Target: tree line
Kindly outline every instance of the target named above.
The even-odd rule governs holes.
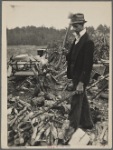
[[[53,27],[48,28],[43,26],[42,27],[28,26],[27,27],[23,27],[21,28],[17,27],[13,29],[7,29],[7,44],[10,45],[38,45],[36,46],[43,45],[51,45],[51,43],[56,43],[63,42],[64,37],[66,32],[66,28],[64,29],[58,30]],[[99,25],[96,30],[101,30],[99,31],[109,33],[109,28],[107,26]],[[94,27],[88,27],[87,29],[90,35],[94,34],[94,30],[95,31]],[[73,38],[72,32],[70,32],[69,39]],[[105,29],[106,27],[106,31]]]
[[[7,44],[10,45],[38,45],[36,46],[43,45],[47,45],[51,43],[52,42],[62,40],[64,35],[65,35],[65,29],[59,30],[56,29],[52,27],[48,28],[47,27],[43,27],[27,26],[28,27],[23,27],[21,28],[17,27],[13,29],[7,29]]]

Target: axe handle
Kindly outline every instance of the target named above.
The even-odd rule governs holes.
[[[63,48],[65,48],[65,46],[68,35],[69,32],[71,27],[71,25],[70,23],[67,29],[63,43]]]
[[[64,47],[65,49],[65,46],[67,38],[71,25],[69,23],[69,25],[66,31],[65,37],[63,42],[62,49],[61,49],[62,51]],[[56,66],[55,67],[56,71],[58,69],[62,59],[62,53],[59,58],[59,60]]]

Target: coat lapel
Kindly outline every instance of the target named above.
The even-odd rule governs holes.
[[[76,60],[78,55],[84,44],[89,38],[88,39],[88,34],[86,32],[81,38],[79,42],[75,45],[73,46],[75,46],[74,49],[72,47],[73,50],[72,51],[74,50],[75,51],[73,56],[71,57],[74,57],[75,62]],[[72,52],[72,53],[73,53],[74,52]]]

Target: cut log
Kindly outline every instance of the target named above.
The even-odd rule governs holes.
[[[14,76],[34,76],[34,73],[31,71],[19,71],[15,73]]]
[[[102,92],[100,96],[101,98],[108,99],[109,97],[108,93],[106,93]]]
[[[82,129],[78,128],[74,134],[72,136],[69,142],[69,145],[72,146],[83,145],[87,145],[89,143],[90,139],[88,135],[87,136],[87,132],[86,134]]]
[[[105,122],[103,126],[103,129],[101,134],[99,138],[99,139],[101,143],[103,139],[106,131],[108,128],[108,126],[106,122]]]
[[[66,74],[67,69],[64,70],[60,73],[55,76],[55,78],[57,78],[63,76],[65,74]]]
[[[30,109],[31,105],[29,103],[25,102],[22,100],[21,100],[18,98],[19,103],[25,107],[26,107],[27,110],[27,108]]]
[[[12,74],[12,66],[9,65],[8,68],[7,72],[7,76],[10,77]]]
[[[106,68],[103,64],[93,64],[93,68],[98,74],[103,75],[105,71],[105,67]]]

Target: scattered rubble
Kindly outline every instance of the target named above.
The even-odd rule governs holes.
[[[59,145],[72,145],[73,141],[76,136],[76,142],[73,144],[78,144],[77,140],[79,140],[79,144],[88,145],[99,145],[104,146],[108,144],[108,86],[109,74],[102,75],[96,80],[91,79],[91,83],[87,89],[87,93],[90,105],[92,115],[94,123],[94,128],[91,130],[83,130],[79,128],[74,134],[67,134],[74,131],[70,128],[70,123],[68,119],[68,115],[70,110],[70,104],[71,96],[76,93],[72,89],[72,84],[71,80],[68,80],[66,76],[66,68],[65,57],[60,54],[55,52],[49,60],[49,62],[43,63],[44,65],[39,64],[35,63],[31,68],[31,69],[35,76],[30,76],[23,79],[16,78],[12,80],[8,77],[8,103],[7,107],[8,125],[8,146],[36,146]],[[106,84],[101,87],[101,81],[107,80]],[[59,63],[58,58],[59,54],[61,58]],[[83,136],[82,140],[79,139]],[[77,136],[79,133],[80,137]]]

